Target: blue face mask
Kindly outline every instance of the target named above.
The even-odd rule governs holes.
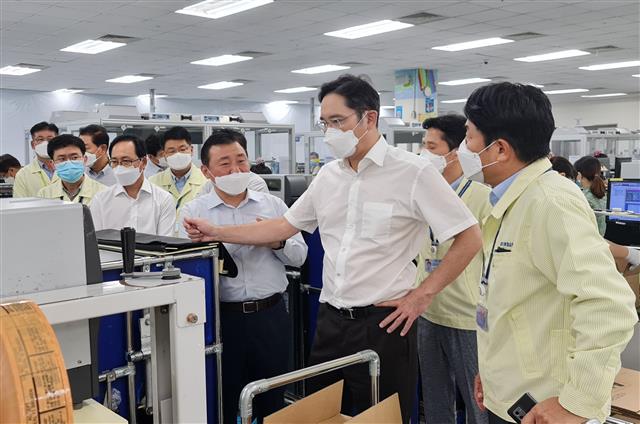
[[[81,179],[84,173],[85,168],[84,161],[81,160],[77,161],[66,161],[55,165],[56,170],[56,174],[65,182],[70,183],[74,183]]]

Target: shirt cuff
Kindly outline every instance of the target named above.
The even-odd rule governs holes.
[[[595,406],[598,402],[597,400],[592,398],[588,393],[583,392],[569,384],[566,384],[561,391],[559,397],[559,403],[568,411],[575,415],[582,417],[586,420],[595,418],[602,422],[606,420],[608,413],[605,409],[605,405]]]
[[[313,233],[317,227],[317,224],[311,224],[305,225],[300,221],[294,217],[290,209],[284,214],[284,218],[289,222],[289,224],[301,231],[304,231],[309,233]]]

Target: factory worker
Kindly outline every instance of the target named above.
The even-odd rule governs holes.
[[[147,165],[145,169],[145,178],[149,178],[167,169],[168,165],[162,149],[162,144],[163,140],[161,135],[154,133],[145,138],[145,148],[147,152],[147,159],[148,157]]]
[[[109,148],[109,136],[106,129],[101,126],[92,124],[80,129],[79,136],[85,143],[86,148],[87,166],[87,175],[91,178],[107,186],[114,186],[117,182],[113,170],[109,165],[108,146]]]
[[[162,188],[167,191],[174,197],[178,210],[185,204],[196,197],[198,193],[207,180],[198,167],[192,163],[192,156],[193,150],[190,133],[183,127],[175,126],[164,133],[162,141],[162,146],[163,154],[169,168],[149,178],[150,182]]]
[[[325,139],[337,160],[323,166],[307,190],[283,217],[246,225],[219,226],[202,219],[186,219],[187,232],[194,241],[214,239],[238,244],[265,244],[288,238],[300,231],[313,232],[318,227],[325,251],[323,266],[323,284],[318,315],[318,324],[309,361],[314,365],[368,349],[376,350],[381,359],[380,395],[382,399],[398,392],[404,423],[409,422],[416,396],[417,374],[417,330],[413,323],[428,307],[435,296],[458,276],[481,248],[480,231],[475,218],[431,163],[416,155],[389,145],[377,128],[380,106],[378,93],[365,79],[351,75],[344,75],[320,88],[321,119],[318,125],[325,133]],[[317,389],[344,378],[346,396],[342,411],[356,414],[370,407],[368,387],[370,378],[365,366],[312,378],[306,386]],[[415,288],[416,267],[412,264],[427,236],[428,224],[432,228],[435,238],[444,242],[453,237],[453,243],[440,265],[419,287]]]
[[[224,423],[236,423],[240,394],[244,386],[252,381],[287,373],[290,348],[289,318],[282,295],[288,284],[284,266],[301,266],[306,259],[307,247],[299,233],[287,239],[255,246],[247,246],[232,244],[224,244],[238,267],[238,274],[236,278],[221,277],[220,291],[222,336],[224,343],[222,362],[224,413]],[[201,152],[202,170],[214,183],[214,190],[186,204],[180,212],[180,223],[184,217],[201,218],[220,225],[252,223],[257,220],[281,217],[287,210],[285,203],[280,199],[270,194],[248,190],[249,162],[243,147],[244,137],[241,133],[233,130],[224,129],[214,131],[204,144]],[[284,386],[258,396],[254,404],[254,417],[261,418],[284,407]],[[181,236],[187,237],[185,230],[181,225]]]
[[[89,178],[85,174],[85,143],[79,138],[70,134],[64,134],[56,137],[49,142],[47,147],[48,151],[48,155],[52,158],[58,179],[42,189],[38,193],[38,197],[62,200],[89,205],[96,194],[101,191],[106,189],[107,187]]]
[[[456,393],[460,393],[464,401],[467,423],[488,423],[487,413],[479,409],[474,399],[474,379],[478,372],[478,366],[475,315],[478,292],[477,286],[482,272],[482,253],[480,251],[455,281],[440,292],[418,320],[418,350],[425,421],[429,423],[456,424]],[[427,130],[423,140],[422,156],[431,161],[480,223],[490,214],[489,189],[486,185],[466,179],[463,175],[456,151],[465,136],[465,117],[460,115],[444,115],[425,120],[422,127]],[[418,272],[416,281],[419,285],[431,272],[435,271],[451,245],[451,241],[440,243],[430,230],[417,261]]]
[[[29,130],[32,138],[30,144],[36,155],[30,164],[19,170],[15,176],[13,191],[13,197],[36,197],[40,189],[57,180],[53,163],[47,152],[47,145],[49,141],[58,135],[59,130],[55,124],[46,122],[41,122],[36,124]]]
[[[608,245],[598,233],[595,218],[579,188],[575,184],[552,170],[548,158],[550,139],[555,127],[550,102],[541,90],[532,86],[504,82],[480,87],[469,96],[464,109],[467,120],[466,141],[459,146],[458,155],[465,177],[485,182],[492,187],[490,198],[493,209],[482,225],[484,260],[476,317],[478,341],[479,375],[476,380],[476,399],[481,407],[488,410],[490,423],[514,422],[506,411],[527,392],[539,402],[525,417],[521,423],[583,423],[591,418],[603,423],[609,412],[613,381],[620,367],[620,354],[632,336],[634,325],[638,319],[634,306],[634,296],[628,284],[617,271]]]
[[[0,155],[0,179],[7,183],[13,183],[15,179],[16,174],[22,167],[19,161],[13,156],[9,154]]]
[[[109,146],[110,165],[118,183],[96,194],[90,206],[91,212],[96,230],[107,229],[120,229],[124,227],[133,227],[137,232],[166,236],[173,236],[176,214],[175,202],[172,195],[166,191],[152,184],[145,178],[143,173],[147,160],[143,141],[132,135],[122,135],[115,138]]]

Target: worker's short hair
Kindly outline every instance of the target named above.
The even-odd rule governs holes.
[[[191,144],[191,136],[189,132],[186,128],[179,126],[174,126],[165,132],[162,139],[162,148],[163,150],[165,145],[168,140],[185,140],[189,144]]]
[[[156,133],[153,133],[146,138],[144,142],[147,154],[155,156],[163,149],[163,140],[162,136]]]
[[[8,172],[10,168],[16,168],[20,169],[21,165],[17,158],[9,154],[2,154],[4,155],[0,155],[0,173],[4,173]]]
[[[83,155],[86,153],[86,149],[85,144],[82,139],[71,134],[63,134],[57,136],[48,142],[47,147],[47,152],[50,158],[53,159],[55,151],[69,146],[73,146],[78,147]]]
[[[54,132],[57,136],[59,134],[59,130],[57,126],[53,123],[45,122],[47,121],[43,121],[36,124],[30,129],[30,133],[32,137],[32,139],[35,134],[35,133],[40,131],[47,130]]]
[[[329,94],[334,93],[344,97],[346,106],[354,110],[358,113],[358,117],[361,118],[364,112],[368,110],[375,111],[379,114],[380,110],[380,98],[378,93],[375,88],[371,85],[366,76],[357,76],[349,74],[345,74],[332,81],[326,83],[321,86],[318,98],[320,102]]]
[[[431,128],[440,130],[443,134],[443,138],[451,150],[458,148],[459,146],[465,138],[466,134],[466,126],[465,128],[466,119],[464,116],[455,114],[449,114],[427,119],[422,123],[423,128],[427,130]]]
[[[107,130],[103,126],[92,124],[87,126],[80,129],[79,135],[87,135],[91,136],[92,141],[94,145],[98,147],[101,145],[109,146],[109,136]]]
[[[241,132],[230,129],[221,129],[213,131],[212,135],[207,138],[201,150],[201,163],[208,167],[210,149],[212,146],[223,145],[228,145],[236,143],[240,144],[246,154],[247,152],[247,142],[245,137]]]
[[[118,136],[110,143],[109,148],[109,156],[111,156],[113,148],[116,144],[123,142],[130,142],[134,143],[136,156],[141,159],[147,155],[144,143],[139,137],[131,134],[124,134],[122,135]]]

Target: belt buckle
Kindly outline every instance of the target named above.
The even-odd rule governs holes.
[[[242,305],[242,312],[246,314],[253,313],[257,312],[257,302],[253,301],[249,302],[243,302]],[[248,305],[252,305],[254,306],[253,310],[248,310],[247,307]]]

